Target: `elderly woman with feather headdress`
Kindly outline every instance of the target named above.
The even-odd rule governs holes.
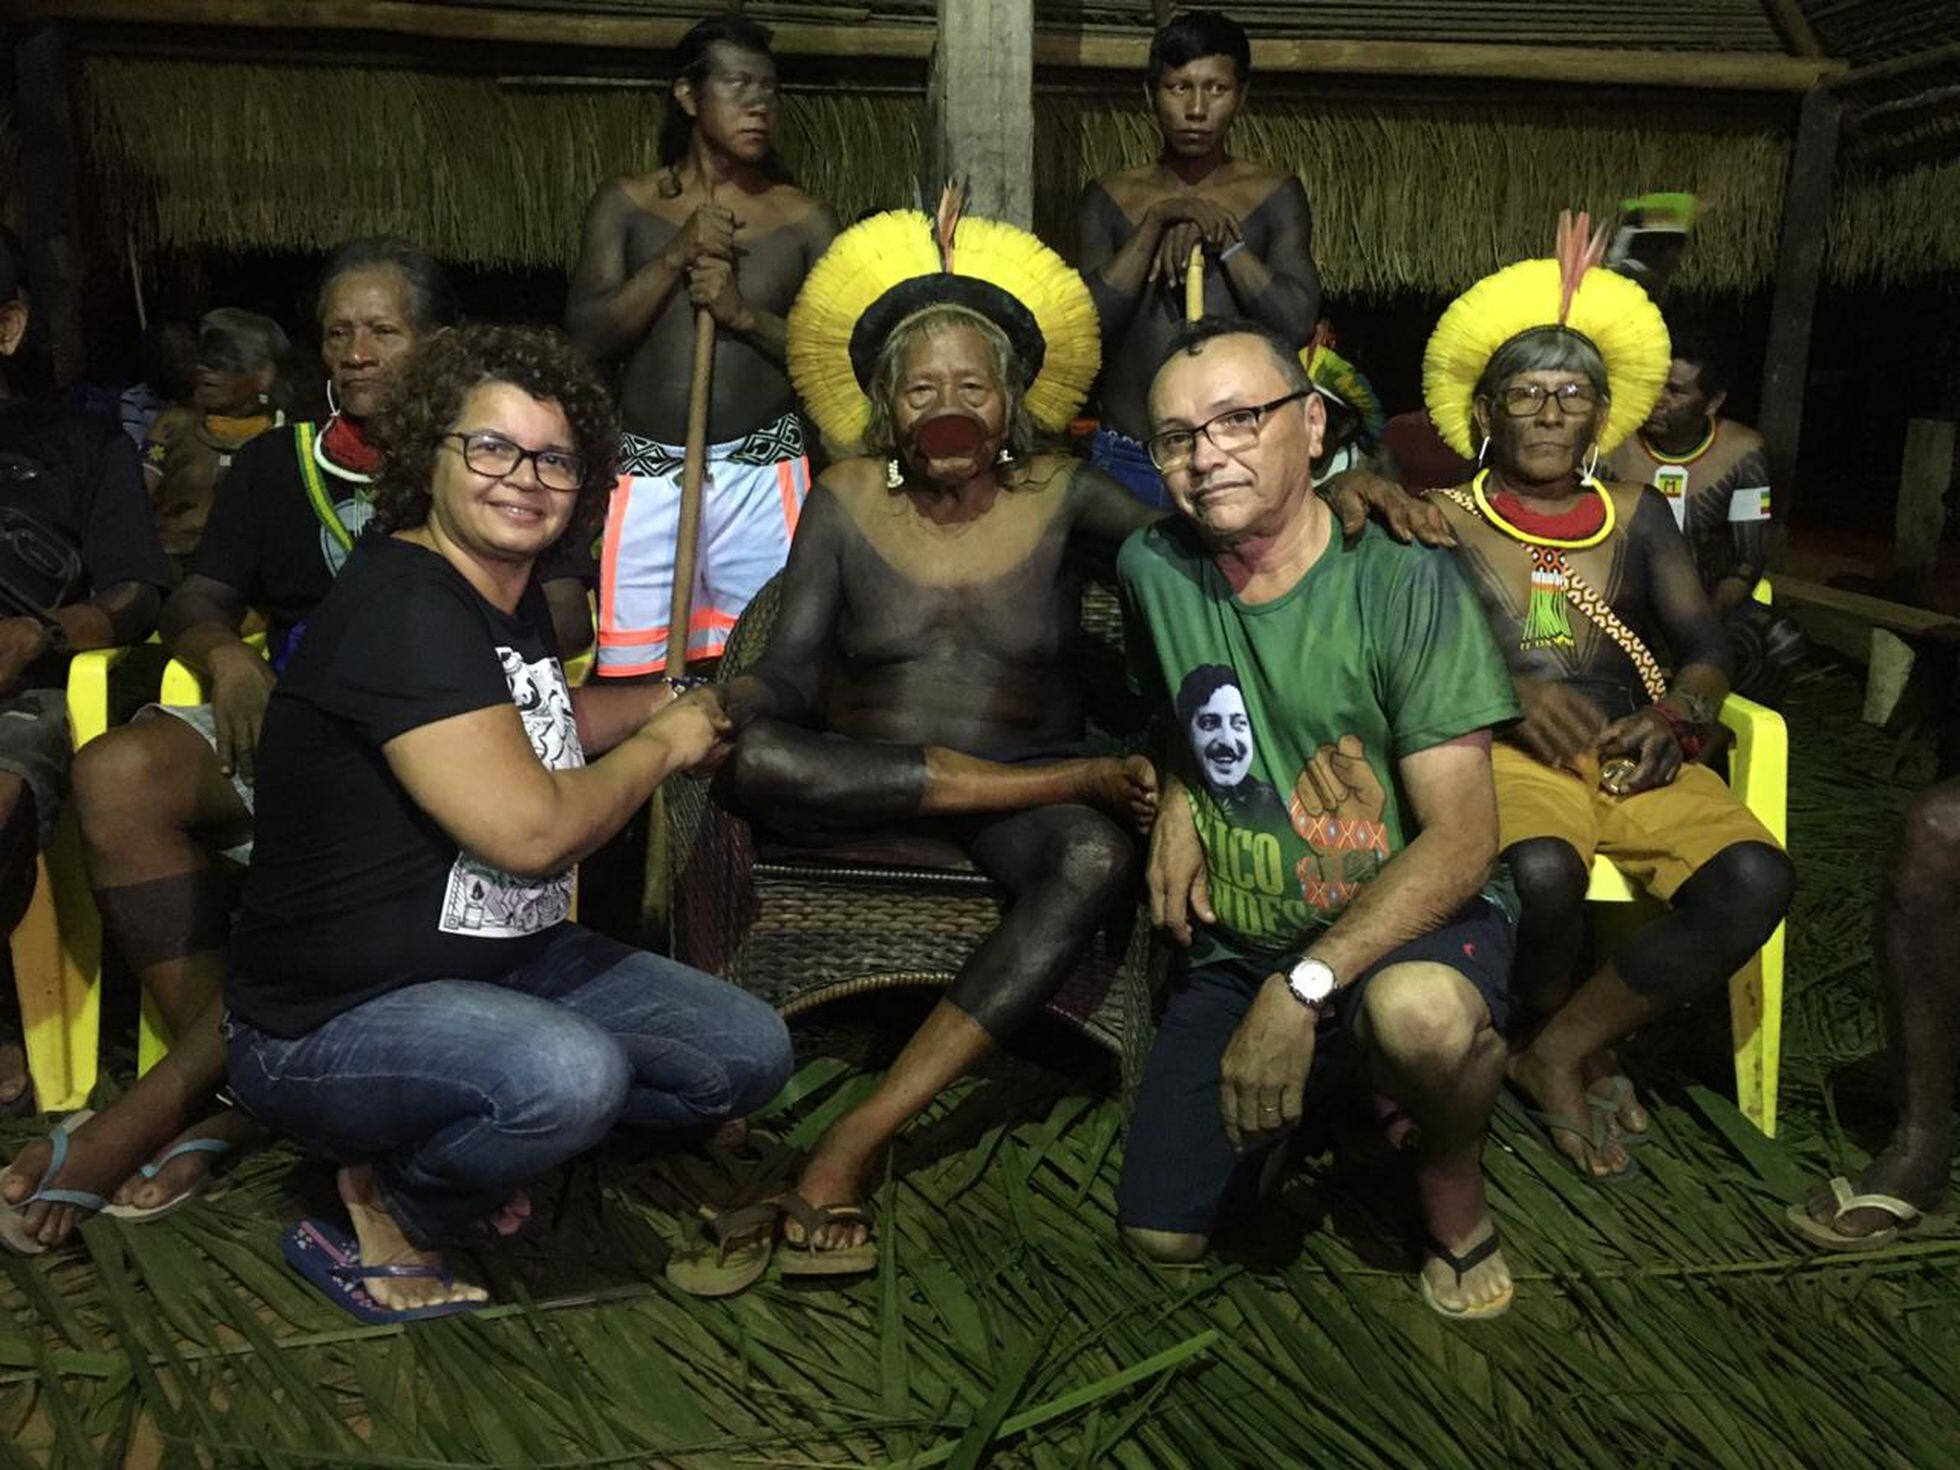
[[[1739,969],[1771,935],[1792,899],[1795,872],[1777,841],[1710,768],[1696,763],[1731,685],[1725,639],[1666,501],[1653,489],[1600,481],[1593,471],[1649,414],[1670,365],[1669,339],[1659,311],[1636,283],[1599,267],[1604,241],[1583,216],[1562,219],[1557,257],[1516,263],[1477,283],[1447,309],[1426,349],[1424,375],[1428,413],[1449,445],[1480,466],[1467,484],[1435,494],[1459,538],[1456,553],[1508,661],[1524,718],[1493,748],[1502,848],[1522,900],[1515,993],[1538,1027],[1511,1063],[1512,1080],[1534,1100],[1554,1144],[1589,1181],[1624,1181],[1639,1172],[1631,1147],[1645,1140],[1650,1123],[1612,1049],[1641,1026]],[[1668,907],[1574,988],[1584,938],[1582,910],[1594,854],[1603,854]]]

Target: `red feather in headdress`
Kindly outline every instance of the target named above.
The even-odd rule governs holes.
[[[955,234],[967,201],[968,193],[966,182],[962,179],[947,183],[943,189],[935,219],[935,234],[941,258],[943,272],[953,272]]]
[[[1589,213],[1582,211],[1575,216],[1569,209],[1560,213],[1555,255],[1560,267],[1560,300],[1557,319],[1560,325],[1565,324],[1574,298],[1586,273],[1604,262],[1609,230],[1605,224],[1589,235],[1591,224]]]

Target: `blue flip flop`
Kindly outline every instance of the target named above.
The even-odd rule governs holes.
[[[472,1312],[489,1305],[487,1301],[452,1302],[412,1309],[385,1309],[369,1294],[364,1283],[373,1279],[437,1279],[446,1286],[454,1279],[448,1268],[410,1265],[362,1266],[357,1240],[350,1229],[313,1217],[291,1228],[282,1240],[282,1251],[288,1263],[333,1303],[363,1322],[377,1325],[401,1323]]]
[[[110,1202],[102,1207],[102,1214],[134,1223],[139,1223],[160,1218],[209,1193],[217,1182],[215,1171],[219,1160],[235,1151],[229,1141],[213,1138],[197,1138],[178,1143],[153,1160],[141,1166],[139,1172],[145,1180],[153,1180],[174,1160],[194,1153],[206,1153],[214,1156],[212,1168],[185,1190],[156,1206],[144,1207]]]
[[[68,1158],[70,1133],[94,1115],[90,1110],[81,1110],[63,1119],[47,1135],[51,1148],[50,1158],[33,1193],[16,1205],[0,1208],[0,1240],[19,1254],[38,1255],[50,1249],[25,1229],[24,1213],[32,1205],[40,1202],[69,1205],[91,1212],[100,1212],[105,1206],[104,1197],[89,1192],[53,1187],[51,1183],[61,1172]]]

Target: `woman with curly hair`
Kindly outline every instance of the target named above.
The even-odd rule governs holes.
[[[259,747],[257,848],[235,934],[229,984],[231,1086],[262,1120],[339,1162],[338,1185],[353,1231],[313,1218],[287,1235],[286,1257],[340,1306],[373,1321],[469,1310],[487,1293],[452,1274],[438,1248],[520,1222],[523,1181],[590,1148],[619,1120],[648,1129],[689,1128],[748,1112],[772,1096],[789,1071],[787,1031],[769,1006],[705,975],[570,923],[574,865],[615,833],[671,772],[713,766],[725,752],[728,723],[711,690],[677,696],[670,685],[568,689],[533,573],[538,557],[564,534],[591,535],[613,480],[617,422],[606,393],[557,332],[486,326],[450,329],[415,348],[376,427],[383,446],[372,533],[356,546],[272,698]]]

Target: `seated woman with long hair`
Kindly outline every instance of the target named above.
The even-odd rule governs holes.
[[[348,1311],[385,1320],[470,1308],[486,1295],[448,1270],[439,1247],[513,1223],[524,1181],[591,1148],[618,1122],[656,1131],[696,1127],[750,1112],[778,1090],[790,1066],[786,1028],[767,1005],[699,972],[570,923],[574,865],[615,833],[673,771],[709,768],[725,753],[728,723],[710,690],[676,697],[668,686],[568,690],[533,571],[537,558],[565,534],[589,538],[613,482],[617,421],[605,391],[557,332],[484,326],[450,329],[416,347],[377,426],[384,449],[372,532],[356,546],[272,698],[259,745],[257,839],[228,977],[230,1080],[239,1100],[267,1123],[339,1162],[338,1187],[353,1227],[307,1220],[287,1239],[287,1257]]]

